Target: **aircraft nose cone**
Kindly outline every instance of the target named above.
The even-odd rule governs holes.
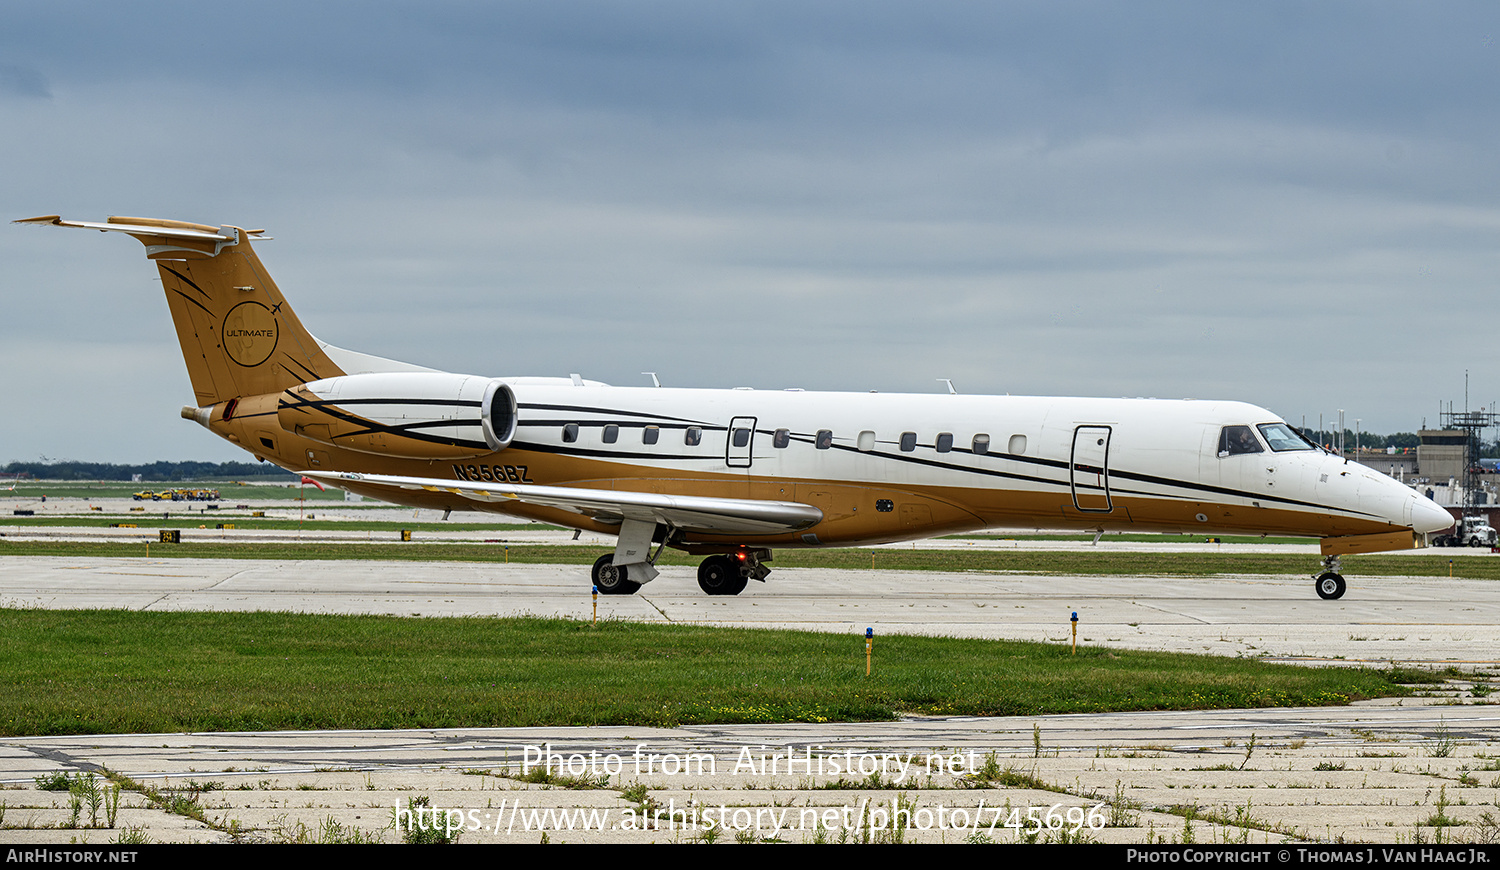
[[[1454,525],[1454,519],[1448,511],[1430,499],[1418,496],[1413,507],[1412,518],[1412,527],[1414,531],[1421,533],[1432,533],[1447,529]]]

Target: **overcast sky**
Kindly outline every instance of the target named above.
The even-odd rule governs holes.
[[[1435,424],[1440,400],[1463,404],[1466,368],[1472,407],[1500,400],[1497,280],[1500,255],[1500,5],[1492,3],[1114,3],[878,2],[112,3],[0,2],[0,217],[142,215],[269,230],[257,250],[308,328],[332,344],[448,370],[490,375],[568,375],[641,386],[655,370],[666,385],[938,392],[947,377],[964,393],[1222,398],[1256,402],[1297,424],[1342,410],[1382,434]],[[0,225],[0,460],[242,459],[246,454],[177,416],[192,396],[155,270],[130,237]]]

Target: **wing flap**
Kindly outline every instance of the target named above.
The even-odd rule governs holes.
[[[566,510],[609,523],[628,519],[665,524],[690,531],[729,534],[772,534],[809,528],[823,519],[822,511],[810,505],[792,502],[661,494],[540,485],[457,481],[348,472],[305,471],[306,476],[337,485],[352,483],[396,489],[451,493],[479,503],[502,503],[511,501]]]

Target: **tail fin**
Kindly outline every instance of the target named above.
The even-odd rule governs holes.
[[[66,221],[55,215],[21,220],[16,223],[57,225],[128,233],[146,246],[148,259],[156,261],[198,405],[204,407],[238,397],[275,393],[302,383],[346,374],[324,349],[333,350],[308,333],[262,265],[250,243],[251,237],[264,238],[262,230],[246,230],[230,226],[214,227],[179,221],[110,216],[105,223]]]

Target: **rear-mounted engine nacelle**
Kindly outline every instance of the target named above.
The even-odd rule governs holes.
[[[283,392],[276,415],[282,429],[323,444],[376,454],[406,458],[441,459],[471,458],[503,450],[515,436],[518,412],[514,391],[501,380],[437,372],[431,373],[376,373],[341,376],[308,383]]]

